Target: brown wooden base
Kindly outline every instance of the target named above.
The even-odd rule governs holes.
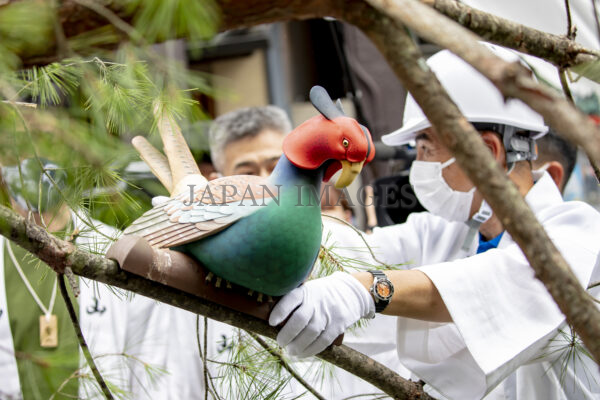
[[[268,320],[269,314],[280,297],[272,297],[256,293],[249,293],[248,289],[227,282],[211,274],[208,270],[195,260],[183,253],[171,250],[157,249],[150,246],[146,240],[138,236],[124,236],[113,244],[106,254],[106,258],[115,260],[123,270],[180,290],[190,294],[264,320]],[[341,345],[343,340],[343,334],[336,339],[334,344]]]
[[[171,250],[156,249],[150,246],[146,240],[137,236],[124,236],[112,245],[108,251],[106,257],[117,261],[120,267],[124,270],[199,297],[267,321],[270,312],[278,298],[272,298],[261,295],[262,301],[257,300],[258,294],[249,295],[248,290],[236,285],[229,284],[213,275],[199,263],[185,254]],[[210,273],[211,278],[207,279]]]

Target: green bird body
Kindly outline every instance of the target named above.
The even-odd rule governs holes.
[[[285,294],[307,278],[319,252],[322,227],[320,205],[317,195],[319,193],[322,174],[317,171],[304,171],[292,165],[283,155],[268,183],[279,188],[274,197],[265,202],[248,201],[251,194],[247,193],[244,207],[255,208],[254,212],[235,223],[227,229],[198,242],[193,242],[180,247],[182,251],[191,254],[200,261],[213,273],[229,281],[267,295],[278,296]],[[239,207],[239,203],[235,203],[234,207]]]
[[[145,213],[126,229],[124,233],[143,237],[154,248],[171,248],[187,253],[200,262],[217,277],[266,295],[281,296],[301,284],[308,276],[319,252],[322,230],[319,194],[322,180],[329,180],[336,171],[343,169],[336,185],[347,186],[361,170],[363,163],[373,160],[374,152],[369,132],[353,119],[347,117],[336,107],[323,88],[311,90],[311,99],[322,114],[303,123],[286,136],[283,148],[284,152],[270,177],[242,176],[225,177],[210,181],[203,178],[184,182],[190,187],[188,193],[180,193]],[[178,153],[174,150],[170,164]]]

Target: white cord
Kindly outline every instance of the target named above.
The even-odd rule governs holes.
[[[47,309],[41,301],[25,275],[22,269],[17,261],[15,256],[10,245],[9,240],[5,240],[7,249],[10,257],[17,271],[21,277],[26,287],[40,308],[44,313],[46,320],[49,321],[52,312],[54,307],[56,297],[57,289],[57,277],[55,280],[53,290],[50,301],[49,307]]]

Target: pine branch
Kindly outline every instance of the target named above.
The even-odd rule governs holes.
[[[246,2],[219,2],[222,8],[221,30],[285,20],[327,16],[334,16],[358,26],[375,42],[405,85],[411,92],[441,135],[442,142],[449,147],[461,165],[500,217],[504,225],[524,251],[536,273],[545,283],[570,322],[574,325],[598,361],[600,354],[600,341],[596,337],[600,329],[600,320],[590,300],[582,300],[581,289],[562,258],[553,246],[515,189],[501,172],[491,168],[492,163],[478,135],[464,119],[431,73],[420,68],[421,54],[406,33],[403,25],[359,0],[337,0],[313,2],[292,2],[280,0],[254,0]],[[8,209],[0,208],[0,231],[41,258],[59,272],[68,264],[78,274],[134,291],[219,320],[227,319],[238,326],[273,338],[275,331],[263,322],[249,318],[119,270],[115,263],[77,250],[72,246],[51,237],[7,213]],[[460,30],[444,31],[449,25],[447,20],[434,19],[433,26],[422,23],[425,17],[437,18],[420,9],[410,8],[423,4],[403,1],[411,12],[397,18],[420,33],[419,26],[427,26],[435,39],[461,54],[468,61],[487,71],[506,96],[519,98],[536,105],[538,111],[561,133],[573,134],[574,141],[583,146],[592,160],[600,160],[600,144],[596,141],[587,142],[589,132],[599,133],[586,118],[556,99],[556,95],[535,86],[525,71],[514,65],[506,65],[472,47],[474,36],[460,44],[460,39],[468,37]],[[557,65],[565,67],[596,59],[594,52],[576,47],[575,43],[559,36],[543,34],[496,18],[483,28],[475,28],[477,13],[449,0],[428,0],[439,11],[443,4],[456,7],[461,12],[453,18],[489,40],[505,40],[525,51],[552,61]],[[383,370],[378,377],[372,377],[370,367],[365,370],[365,359],[355,358],[356,353],[346,353],[342,347],[328,350],[320,356],[346,363],[370,379],[390,377],[386,382],[373,383],[387,387],[386,392],[405,393],[419,388],[398,380]],[[103,24],[107,21],[69,1],[62,1],[60,11],[66,38]],[[492,33],[503,27],[505,38],[494,38]],[[548,49],[531,47],[532,43],[548,43]],[[48,49],[54,48],[49,41]]]
[[[567,31],[566,35],[568,39],[574,40],[576,35],[576,28],[573,26],[572,21],[570,5],[569,0],[565,0],[565,5],[567,21]]]
[[[600,184],[600,167],[598,167],[597,163],[592,160],[588,157],[588,159],[596,177],[597,180]]]
[[[544,117],[545,121],[562,136],[581,147],[593,161],[600,162],[600,130],[590,118],[572,105],[553,90],[535,81],[528,69],[518,63],[508,62],[496,56],[487,48],[479,43],[480,38],[416,0],[368,0],[367,2],[380,10],[384,10],[397,23],[404,24],[415,31],[418,35],[451,51],[470,64],[493,83],[506,98],[518,98]]]
[[[146,44],[144,38],[134,28],[122,19],[121,19],[117,13],[98,2],[93,0],[72,0],[77,4],[90,10],[107,20],[109,23],[128,37],[135,43],[140,44]]]
[[[66,267],[70,267],[75,274],[93,280],[137,293],[176,307],[268,337],[275,338],[277,334],[277,329],[269,326],[267,322],[210,302],[121,270],[114,261],[75,248],[71,243],[65,242],[50,234],[40,227],[27,221],[7,207],[0,206],[0,233],[40,259],[57,272],[62,273]],[[430,399],[419,384],[405,380],[385,366],[354,350],[344,345],[330,347],[317,356],[367,381],[392,397],[399,399]]]
[[[53,19],[54,37],[55,38],[58,57],[61,59],[66,58],[72,55],[72,52],[70,48],[62,26],[59,19],[57,14],[55,14]],[[53,10],[57,10],[57,1],[51,1]]]
[[[567,77],[566,70],[562,67],[558,67],[559,78],[563,92],[567,100],[575,107],[575,101],[573,97],[572,93],[569,87]],[[567,17],[567,36],[571,39],[575,38],[576,29],[572,25],[572,21],[569,0],[565,0],[566,13]],[[600,182],[600,170],[598,167],[597,162],[588,156],[588,160],[594,172],[597,182]],[[593,0],[594,5],[596,0]]]
[[[364,233],[359,230],[351,224],[344,220],[340,218],[330,215],[326,214],[322,214],[323,218],[324,217],[330,218],[339,222],[347,226],[353,230],[361,239],[365,245],[374,261],[389,269],[393,269],[392,266],[379,260],[375,255],[373,250],[364,237]]]
[[[431,71],[422,67],[422,54],[407,33],[402,22],[433,41],[448,47],[456,54],[481,68],[483,63],[497,74],[503,75],[506,63],[497,63],[497,57],[492,57],[482,50],[473,35],[417,1],[393,1],[369,0],[377,9],[365,6],[347,9],[342,17],[362,29],[382,52],[405,86],[411,93],[435,128],[442,143],[448,147],[470,179],[477,187],[526,256],[538,279],[542,281],[569,322],[573,325],[596,360],[600,362],[600,314],[562,256],[551,241],[515,186],[497,166],[477,131],[469,124]],[[561,100],[555,104],[557,116],[551,120],[560,122],[573,121],[571,113],[588,129],[590,121]],[[508,70],[516,73],[513,78],[520,76],[521,83],[532,78],[521,76],[517,64],[508,64]],[[544,97],[545,89],[538,91],[539,87],[530,85],[532,97]],[[587,138],[591,132],[597,132],[595,127],[582,133],[582,138]],[[556,95],[541,101],[553,102]],[[526,103],[532,103],[531,98],[527,98]]]
[[[64,274],[60,273],[58,275],[58,281],[61,294],[65,302],[70,318],[82,351],[87,362],[94,376],[106,398],[112,400],[113,396],[98,369],[91,354],[84,337],[79,324],[76,312],[75,311],[66,288]],[[66,267],[65,270],[69,270]]]
[[[600,41],[600,24],[597,7],[596,0],[591,0],[592,4],[594,17],[594,21],[596,26],[597,33],[597,37]]]
[[[575,105],[575,102],[570,89],[568,85],[568,83],[566,75],[566,71],[562,68],[558,68],[559,79],[561,84],[562,89],[566,99],[573,105]]]
[[[205,348],[203,352],[200,336],[199,327],[200,319],[200,315],[196,315],[196,338],[199,355],[203,363],[204,374],[205,384],[205,397],[207,398],[209,390],[215,399],[221,399],[217,392],[212,381],[212,377],[207,367],[208,356],[206,348],[207,339],[206,337],[207,333],[207,328],[205,323],[204,330],[204,337]],[[204,321],[206,324],[206,317],[204,317]]]
[[[264,340],[259,336],[251,332],[247,332],[254,340],[270,354],[276,358],[281,366],[298,382],[318,399],[321,400],[326,400],[323,396],[297,373],[282,356],[281,352],[274,349]]]
[[[206,316],[203,317],[204,329],[204,343],[203,341],[204,348],[203,355],[204,353],[203,361],[203,365],[205,385],[205,400],[208,400],[209,387],[208,382],[209,377],[208,374],[207,362],[208,352],[208,320]]]
[[[566,72],[563,68],[558,67],[559,81],[560,79],[561,86],[566,99],[573,105],[576,105],[571,91],[568,84]],[[597,181],[600,183],[600,169],[598,168],[597,164],[593,159],[588,156],[588,160],[593,171]]]
[[[455,21],[487,41],[523,52],[546,60],[558,66],[567,67],[598,60],[598,51],[585,48],[578,43],[564,36],[550,34],[479,10],[454,0],[420,0],[421,2],[430,6],[447,17]]]
[[[493,15],[473,8],[454,0],[420,0],[487,40],[508,47],[545,59],[559,66],[568,67],[597,60],[598,52],[583,47],[578,43],[563,36],[549,34]],[[331,15],[344,9],[349,10],[361,1],[332,0],[313,2],[293,2],[281,0],[255,0],[240,2],[218,0],[214,1],[221,8],[221,20],[218,29],[222,31],[267,23],[299,19],[317,18]],[[132,32],[130,23],[133,15],[124,12],[122,4],[118,2],[109,2],[104,5],[88,0],[70,0],[61,2],[57,11],[67,38],[74,37],[106,25],[107,21],[120,31],[125,33],[124,38],[131,37]],[[57,60],[56,48],[49,43],[44,48],[45,54],[22,54],[25,65],[46,64]],[[9,0],[9,4],[17,0]]]

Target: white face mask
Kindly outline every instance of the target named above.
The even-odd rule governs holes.
[[[409,180],[419,201],[430,212],[451,221],[465,222],[469,220],[469,216],[474,193],[475,187],[467,192],[463,192],[454,190],[448,185],[442,175],[442,169],[456,162],[454,157],[443,163],[424,161],[413,161],[410,171]]]

